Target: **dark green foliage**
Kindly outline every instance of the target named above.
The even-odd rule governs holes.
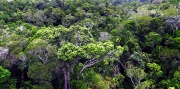
[[[179,1],[180,0],[170,0],[168,1],[172,4],[178,5]]]
[[[165,19],[163,18],[153,18],[151,21],[150,27],[151,31],[152,31],[156,32],[160,34],[164,34],[165,23]]]
[[[136,29],[136,22],[133,20],[128,20],[124,22],[125,26],[126,29],[129,30],[135,31]]]
[[[158,45],[160,45],[160,44],[162,41],[162,36],[159,34],[155,32],[151,32],[147,35],[145,35],[146,40],[145,41],[145,45],[150,47],[153,48]]]

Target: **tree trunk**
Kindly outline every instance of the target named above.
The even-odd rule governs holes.
[[[136,86],[132,78],[133,77],[128,77],[130,78],[132,83],[135,89]]]
[[[124,66],[122,62],[120,60],[118,61],[125,71],[126,67],[127,66]]]
[[[69,73],[65,70],[67,69],[63,68],[64,80],[64,89],[69,89],[68,87],[69,81],[68,83],[69,77]]]
[[[114,75],[121,73],[120,72],[120,68],[117,62],[114,66],[115,68]]]
[[[24,82],[24,71],[22,71],[21,80],[22,78],[21,82]]]

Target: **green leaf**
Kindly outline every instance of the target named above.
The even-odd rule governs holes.
[[[10,77],[11,73],[9,70],[5,69],[1,66],[0,67],[0,84],[7,81]]]

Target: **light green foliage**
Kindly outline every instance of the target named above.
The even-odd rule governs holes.
[[[9,80],[11,73],[8,69],[4,69],[1,65],[0,67],[0,84],[5,82]]]
[[[65,61],[72,61],[78,58],[78,59],[82,57],[85,57],[85,51],[81,48],[83,47],[73,45],[72,43],[65,43],[65,45],[64,43],[60,49],[58,49],[58,54],[57,52],[58,59]]]
[[[48,41],[49,42],[56,43],[60,41],[61,42],[65,41],[73,43],[77,45],[80,45],[93,41],[91,34],[89,31],[89,29],[79,26],[80,25],[74,26],[69,27],[71,28],[66,28],[63,26],[59,25],[58,27],[52,27],[54,28],[49,27],[47,28],[43,28],[36,33],[35,38],[40,37],[40,38]]]
[[[168,89],[175,89],[175,87],[168,87]]]
[[[171,6],[171,7],[168,8],[168,9],[161,11],[163,12],[165,16],[169,17],[170,16],[177,16],[178,14],[178,13],[177,9]]]
[[[68,31],[68,29],[62,26],[59,26],[55,28],[49,28],[51,27],[47,28],[42,28],[41,30],[37,31],[37,34],[36,32],[35,37],[39,37],[43,39],[45,39],[49,41],[52,41],[56,39],[54,38],[57,38],[61,36],[61,34],[64,34],[62,33]]]
[[[169,8],[170,6],[170,4],[168,3],[163,3],[159,5],[159,6],[161,10],[165,10]]]
[[[92,57],[98,58],[103,57],[101,56],[105,56],[104,55],[107,51],[108,50],[112,48],[114,46],[112,45],[108,45],[109,49],[106,50],[106,49],[103,44],[104,43],[101,42],[94,44],[95,43],[91,43],[85,46],[85,48],[88,53],[86,54],[88,54],[90,58],[88,59],[94,58]]]
[[[159,64],[153,63],[147,63],[147,67],[152,71],[149,73],[148,74],[150,77],[155,78],[162,76],[163,72],[161,69],[161,66],[157,65]]]
[[[27,75],[28,75],[28,77],[32,78],[34,81],[39,82],[43,84],[43,83],[51,81],[52,77],[51,73],[47,70],[49,70],[47,66],[43,65],[41,62],[37,62],[33,64],[29,67]]]
[[[116,45],[115,57],[119,57],[123,54],[124,48],[125,47],[117,46]]]
[[[120,55],[122,55],[122,54],[124,50],[124,48],[120,46],[116,46],[115,48],[113,42],[109,41],[107,41],[105,42],[90,43],[88,44],[83,47],[86,53],[86,58],[88,59],[84,64],[84,65],[81,70],[80,73],[82,73],[82,72],[85,68],[90,67],[102,61],[103,61],[105,65],[109,65],[107,64],[112,63],[117,60],[118,60]]]
[[[84,46],[85,51],[86,50],[88,60],[89,59],[94,59],[92,58],[98,59],[111,57],[111,58],[115,57],[114,58],[118,57],[123,53],[124,49],[124,48],[120,46],[116,46],[116,48],[114,48],[114,44],[110,41],[105,41],[107,42],[101,42],[86,44],[88,45]]]
[[[16,89],[16,85],[17,81],[16,79],[10,79],[11,73],[8,69],[4,69],[1,65],[0,67],[0,85],[2,89],[8,88],[9,89]]]

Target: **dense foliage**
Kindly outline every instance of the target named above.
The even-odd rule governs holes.
[[[99,0],[0,0],[0,89],[180,89],[180,14],[180,0]]]

